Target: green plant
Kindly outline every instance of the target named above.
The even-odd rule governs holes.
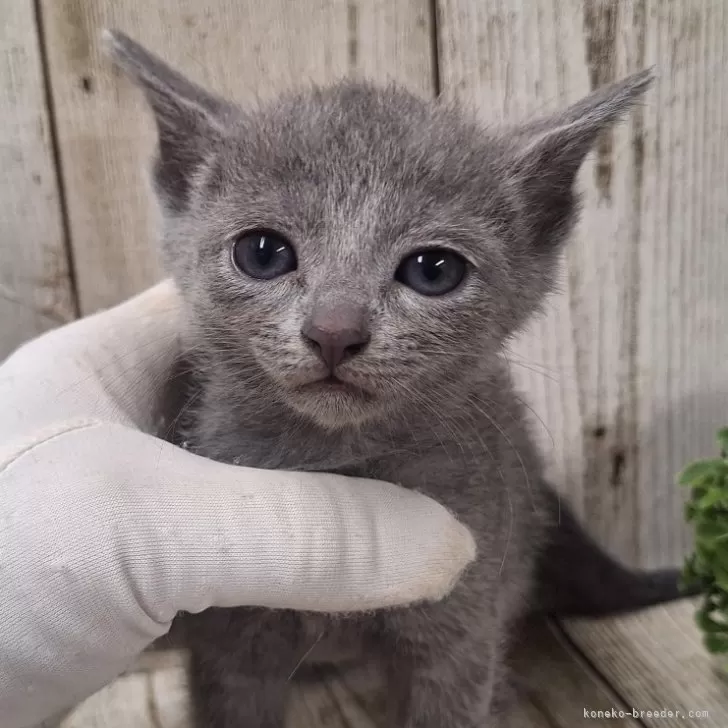
[[[728,427],[718,431],[717,437],[720,448],[720,458],[696,461],[688,466],[680,475],[679,484],[691,488],[690,498],[685,506],[685,518],[694,528],[695,542],[694,551],[686,560],[683,572],[684,587],[700,590],[703,599],[696,615],[696,621],[703,634],[704,643],[708,651],[715,654],[728,654]]]

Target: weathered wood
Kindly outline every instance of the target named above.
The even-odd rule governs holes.
[[[153,147],[154,129],[139,93],[112,69],[101,48],[100,33],[105,26],[121,28],[196,80],[239,101],[247,101],[314,80],[322,83],[349,73],[384,79],[391,76],[428,95],[433,92],[430,15],[428,5],[417,0],[391,0],[301,3],[273,0],[203,2],[164,0],[151,5],[144,0],[43,0],[53,96],[56,105],[60,147],[81,306],[84,313],[116,302],[148,285],[160,275],[155,250],[158,213],[142,180]]]
[[[642,105],[623,125],[600,141],[597,152],[583,170],[584,218],[567,253],[560,294],[552,299],[547,313],[513,348],[512,367],[541,423],[535,422],[551,461],[551,472],[603,543],[631,562],[652,565],[679,562],[689,541],[674,475],[689,459],[712,453],[714,429],[725,424],[728,410],[728,340],[720,330],[721,314],[728,309],[727,186],[728,156],[726,42],[728,27],[725,2],[632,0],[538,0],[440,0],[439,63],[443,93],[474,102],[484,117],[525,117],[575,100],[594,87],[654,64],[660,77]]]
[[[600,676],[564,638],[559,626],[551,622],[532,626],[522,637],[522,643],[513,658],[513,672],[520,689],[520,698],[508,717],[507,728],[520,728],[528,723],[520,716],[528,714],[534,728],[571,728],[584,724],[584,709],[622,709],[626,707],[622,700]],[[600,728],[636,728],[639,724],[630,718],[615,719],[603,717],[589,718],[588,725]]]
[[[0,360],[24,341],[57,324],[73,318],[74,308],[52,145],[48,110],[46,106],[43,67],[38,40],[38,31],[32,3],[19,3],[14,0],[0,0],[0,108],[0,169],[2,173],[2,189],[0,193]]]
[[[724,728],[728,723],[728,672],[721,674],[716,668],[719,663],[706,652],[694,621],[695,603],[690,599],[673,604],[649,609],[617,619],[595,620],[574,620],[564,624],[564,629],[584,656],[596,666],[600,675],[621,697],[628,707],[638,712],[641,725],[673,728],[691,726],[706,728]],[[728,659],[723,657],[723,665],[728,670]],[[659,715],[663,711],[672,711],[673,715]],[[658,711],[658,715],[647,715],[647,711]]]

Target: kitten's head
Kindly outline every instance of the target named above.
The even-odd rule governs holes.
[[[193,85],[124,35],[107,34],[115,60],[143,89],[154,113],[160,138],[153,179],[165,216],[164,259],[194,317],[200,341],[217,368],[229,372],[231,402],[237,388],[257,387],[325,426],[338,427],[385,415],[405,405],[427,409],[435,398],[447,397],[477,367],[481,367],[539,306],[551,286],[560,248],[577,216],[574,178],[599,133],[617,121],[642,94],[652,78],[646,71],[599,90],[560,114],[518,127],[489,132],[455,108],[398,90],[351,82],[285,96],[254,111],[245,111]]]

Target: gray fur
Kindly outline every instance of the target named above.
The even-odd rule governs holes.
[[[254,111],[244,111],[191,84],[122,34],[107,37],[116,60],[142,87],[154,111],[160,138],[154,181],[165,213],[164,258],[190,313],[187,335],[193,372],[185,435],[194,451],[222,461],[267,468],[334,471],[384,479],[425,492],[452,510],[476,535],[479,558],[446,601],[348,618],[255,609],[212,610],[188,619],[187,636],[193,655],[193,689],[200,728],[280,728],[283,724],[283,698],[291,672],[315,642],[309,660],[323,659],[329,651],[362,652],[390,672],[390,725],[409,728],[482,728],[490,724],[494,696],[502,690],[503,658],[512,624],[528,610],[536,562],[547,543],[551,512],[541,465],[500,351],[538,308],[552,286],[559,254],[577,215],[574,178],[599,133],[622,117],[651,82],[646,71],[597,92],[561,114],[513,129],[486,129],[457,106],[424,100],[400,89],[350,81],[285,96]],[[368,394],[304,392],[300,386],[320,373],[321,364],[301,339],[302,324],[320,302],[353,305],[367,310],[371,339],[366,349],[340,367],[340,375]],[[446,296],[428,299],[393,281],[394,272],[404,256],[431,244],[458,251],[471,263],[464,285]],[[299,270],[272,282],[249,279],[230,264],[230,242],[243,231],[263,227],[281,232],[296,246]]]

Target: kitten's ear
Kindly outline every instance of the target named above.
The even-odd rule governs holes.
[[[653,71],[649,69],[632,75],[621,81],[602,87],[562,112],[520,127],[513,132],[512,141],[515,145],[511,152],[510,177],[515,184],[525,212],[530,220],[535,243],[548,245],[549,241],[557,242],[572,222],[575,203],[573,187],[579,169],[601,133],[614,125],[634,106],[653,81]]]
[[[154,170],[155,186],[165,206],[173,212],[182,212],[186,208],[193,179],[202,164],[209,156],[216,142],[223,137],[227,118],[236,110],[234,106],[199,87],[168,66],[163,61],[121,32],[105,30],[102,35],[107,50],[117,66],[142,89],[155,117],[158,133],[158,154]]]

